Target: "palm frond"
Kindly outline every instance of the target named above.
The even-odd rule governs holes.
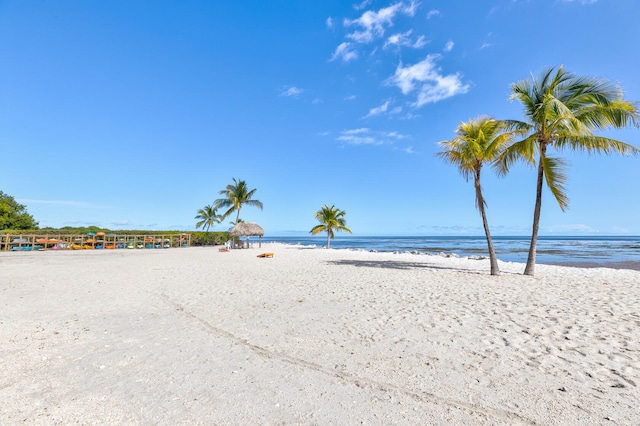
[[[565,191],[565,187],[567,179],[565,172],[566,166],[566,162],[559,158],[545,156],[540,159],[543,166],[544,172],[545,180],[549,189],[557,201],[562,211],[566,211],[568,207],[568,198]]]
[[[587,135],[583,136],[559,134],[554,146],[560,150],[569,148],[575,151],[581,151],[589,154],[596,153],[602,153],[606,154],[617,153],[624,155],[636,155],[640,154],[640,148],[614,139],[592,135]]]
[[[522,161],[529,165],[533,166],[536,164],[535,155],[537,147],[537,134],[532,134],[520,141],[514,143],[507,147],[501,154],[492,164],[499,176],[503,176],[507,174],[511,167],[517,162]]]

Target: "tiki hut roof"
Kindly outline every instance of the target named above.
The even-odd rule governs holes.
[[[230,232],[230,235],[234,237],[243,236],[258,236],[262,237],[264,234],[264,230],[260,226],[255,223],[249,222],[241,222],[233,227]]]

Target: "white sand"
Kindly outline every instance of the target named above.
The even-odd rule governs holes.
[[[612,424],[640,424],[640,271],[572,268],[538,265],[536,278],[522,276],[523,264],[501,263],[502,277],[490,277],[488,260],[448,259],[434,256],[314,249],[264,243],[263,247],[222,253],[212,248],[112,251],[0,253],[0,424],[384,424]],[[257,253],[274,251],[275,258],[256,258]]]

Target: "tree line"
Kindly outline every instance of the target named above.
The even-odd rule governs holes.
[[[196,224],[196,229],[203,228],[206,232],[217,223],[221,223],[226,218],[234,212],[236,212],[236,220],[230,224],[235,225],[241,222],[240,215],[241,208],[245,205],[257,207],[263,210],[263,205],[261,201],[253,199],[256,189],[249,190],[246,181],[233,178],[233,183],[228,185],[218,193],[224,197],[215,200],[211,205],[208,205],[198,211],[195,217],[198,221]],[[310,230],[311,235],[316,235],[321,232],[327,232],[327,248],[330,248],[330,242],[334,237],[336,231],[344,231],[350,233],[352,232],[346,225],[345,212],[333,206],[330,207],[326,204],[313,216],[321,223]],[[227,209],[222,215],[217,214],[217,209]]]

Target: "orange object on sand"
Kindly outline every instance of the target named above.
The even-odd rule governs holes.
[[[272,258],[274,257],[274,253],[263,253],[257,256],[258,257],[262,258],[266,258],[270,257]]]

